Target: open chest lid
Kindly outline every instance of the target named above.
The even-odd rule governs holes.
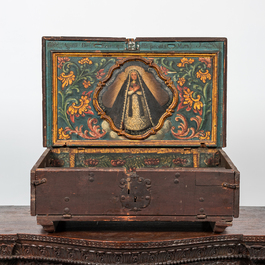
[[[113,38],[43,37],[43,128],[44,146],[52,147],[69,146],[83,147],[94,146],[168,146],[191,147],[205,146],[210,147],[224,147],[226,143],[226,56],[227,39],[223,38],[139,38],[133,39]]]

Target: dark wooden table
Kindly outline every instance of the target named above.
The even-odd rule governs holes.
[[[50,234],[44,231],[41,226],[36,224],[36,218],[30,216],[29,207],[13,206],[1,206],[0,211],[0,264],[220,264],[265,264],[265,207],[240,207],[240,218],[234,219],[232,227],[228,227],[223,234],[214,234],[207,224],[177,223],[164,222],[158,223],[131,222],[127,223],[109,222],[63,223],[59,224],[57,232]]]

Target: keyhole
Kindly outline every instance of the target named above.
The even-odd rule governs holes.
[[[128,189],[128,194],[130,194],[130,189]]]
[[[134,200],[135,203],[137,199],[137,198],[135,195]]]

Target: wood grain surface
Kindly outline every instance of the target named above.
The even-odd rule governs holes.
[[[234,220],[232,227],[228,227],[223,234],[214,234],[206,224],[195,223],[151,222],[80,222],[76,223],[66,222],[59,225],[56,233],[46,233],[41,226],[37,226],[35,217],[30,216],[29,206],[1,206],[0,211],[0,264],[103,264],[219,264],[265,264],[265,221],[264,217],[265,207],[240,207],[240,218]]]

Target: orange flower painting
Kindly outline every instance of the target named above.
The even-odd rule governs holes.
[[[183,86],[186,81],[184,77],[182,77],[178,79],[177,83],[181,86]]]
[[[178,67],[183,67],[187,64],[192,64],[194,61],[194,59],[189,58],[191,59],[189,59],[185,57],[183,58],[182,58],[180,63],[177,64]]]
[[[84,80],[83,83],[84,88],[86,88],[87,89],[90,85],[91,87],[91,82],[89,81]]]
[[[209,70],[205,70],[207,71],[204,73],[200,70],[196,73],[196,77],[202,81],[204,83],[206,83],[207,78],[209,80],[211,80],[211,73],[210,75]]]
[[[80,64],[90,64],[91,66],[92,62],[89,58],[84,58],[78,61]]]

